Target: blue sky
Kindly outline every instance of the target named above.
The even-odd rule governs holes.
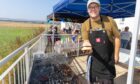
[[[46,19],[46,15],[50,14],[53,10],[53,6],[58,2],[61,0],[0,0],[0,18],[4,18],[19,19],[32,20],[36,20],[45,21]]]

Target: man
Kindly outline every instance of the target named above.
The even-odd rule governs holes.
[[[83,45],[83,49],[81,50],[87,50],[92,51],[92,52],[87,63],[91,65],[87,68],[90,69],[86,72],[88,73],[89,71],[89,80],[91,84],[113,84],[114,80],[113,80],[116,75],[115,64],[116,63],[118,63],[119,58],[120,40],[120,34],[118,30],[118,28],[115,22],[111,17],[107,16],[100,15],[100,4],[99,0],[88,0],[87,7],[88,13],[90,17],[90,18],[85,21],[82,25],[81,34],[82,32]]]
[[[130,48],[131,37],[132,39],[132,34],[133,33],[129,32],[129,28],[130,27],[126,26],[124,31],[122,32],[121,33],[121,48],[127,48],[128,45]]]

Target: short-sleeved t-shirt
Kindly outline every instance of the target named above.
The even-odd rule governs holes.
[[[131,37],[132,37],[132,33],[128,31],[127,33],[127,31],[123,31],[122,33],[121,31],[121,39],[130,41]]]
[[[120,31],[119,33],[118,28],[116,22],[113,20],[114,19],[108,16],[103,16],[102,14],[101,18],[102,16],[102,20],[103,20],[101,24],[101,21],[101,20],[97,20],[93,21],[91,19],[91,24],[93,32],[95,28],[102,28],[102,24],[103,22],[103,25],[104,23],[105,28],[104,28],[106,31],[110,41],[114,43],[114,38],[116,37],[120,38]],[[82,35],[82,39],[84,40],[88,40],[88,37],[90,36],[88,36],[90,28],[89,21],[89,19],[87,19],[82,25],[81,33]]]

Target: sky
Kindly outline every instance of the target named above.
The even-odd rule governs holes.
[[[50,14],[50,12],[51,14],[53,10],[53,6],[59,2],[61,0],[0,0],[0,18],[4,18],[17,19],[32,20],[44,21],[46,20],[46,16]]]

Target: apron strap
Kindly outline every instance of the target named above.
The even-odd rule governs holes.
[[[100,21],[101,19],[102,28],[105,28],[105,25],[104,25],[102,16],[99,17],[101,18]]]
[[[89,18],[89,25],[90,29],[92,29],[91,20],[91,18]]]
[[[100,16],[100,20],[101,22],[102,28],[105,28],[105,25],[104,25],[102,16]],[[89,25],[90,29],[92,29],[91,20],[91,18],[89,18]]]

